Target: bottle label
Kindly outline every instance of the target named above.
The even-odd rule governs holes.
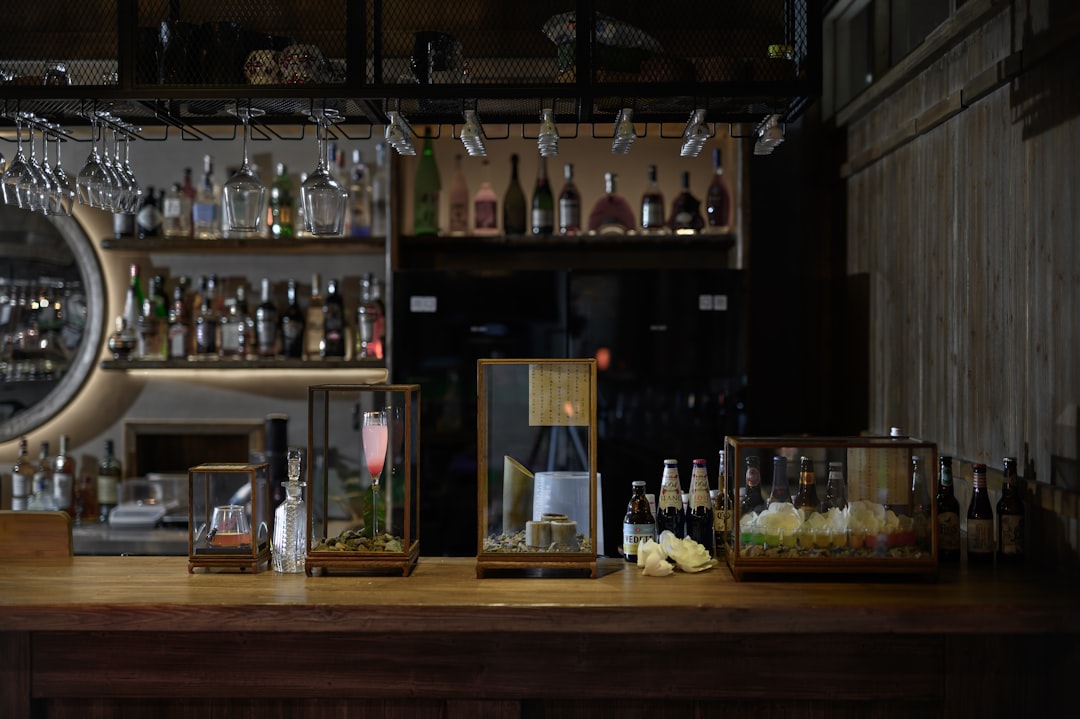
[[[580,215],[581,210],[579,200],[572,198],[560,198],[559,203],[560,224],[562,228],[578,230],[581,224]]]
[[[969,518],[967,530],[967,546],[969,554],[992,554],[994,550],[994,523],[992,519],[975,519]]]
[[[209,202],[196,202],[193,206],[193,219],[195,223],[203,225],[212,225],[216,223],[217,217],[217,205]]]
[[[666,509],[671,509],[682,510],[682,502],[681,493],[677,487],[673,487],[665,482],[660,494],[658,505],[659,510],[661,513]]]
[[[13,509],[15,499],[21,499],[23,500],[31,494],[31,477],[27,475],[19,473],[12,473],[12,491]]]
[[[638,545],[649,539],[655,540],[655,524],[640,524],[624,522],[623,526],[624,538],[624,553],[629,557],[636,557],[638,550]]]
[[[642,209],[642,227],[648,229],[653,229],[662,227],[664,223],[663,219],[663,208],[659,200],[650,198],[643,202]]]
[[[169,197],[167,196],[164,201],[163,206],[163,214],[166,219],[175,219],[181,217],[181,199],[178,197]]]
[[[1011,556],[1018,556],[1024,554],[1024,517],[1020,515],[1003,515],[1000,518],[999,532],[1000,548],[1001,554]]]
[[[59,504],[62,508],[68,506],[69,500],[72,495],[74,484],[74,478],[72,474],[68,473],[54,473],[53,480],[54,495]]]
[[[553,211],[549,209],[534,208],[531,213],[532,227],[534,231],[540,231],[546,228],[552,227],[553,223]]]
[[[476,230],[493,230],[497,229],[497,223],[496,202],[479,200],[475,204],[475,216],[474,221]]]
[[[187,344],[188,330],[186,326],[180,323],[171,326],[168,331],[169,357],[176,359],[182,359],[186,357],[187,353]]]
[[[118,498],[118,477],[111,475],[105,475],[99,474],[97,477],[97,493],[99,503],[105,505],[116,505]]]
[[[960,523],[958,514],[954,512],[938,513],[938,533],[939,549],[943,551],[958,552],[961,544]]]

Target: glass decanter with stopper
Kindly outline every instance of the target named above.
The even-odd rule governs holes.
[[[300,449],[290,447],[287,452],[287,481],[281,483],[285,490],[286,497],[275,512],[273,543],[273,567],[275,571],[286,573],[301,573],[305,572],[306,540],[306,510],[301,490],[307,484],[300,481],[300,470],[301,460]]]

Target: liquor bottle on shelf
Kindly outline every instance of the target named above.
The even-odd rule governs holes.
[[[842,461],[828,462],[828,473],[825,496],[820,509],[823,514],[834,508],[841,510],[847,507],[847,492]]]
[[[186,217],[186,225],[188,229],[187,237],[193,237],[193,208],[197,195],[197,191],[194,185],[192,177],[192,168],[186,167],[184,170],[180,191],[181,199],[181,209]]]
[[[281,353],[285,358],[298,359],[304,357],[305,323],[305,316],[298,303],[298,295],[297,282],[289,279],[287,287],[287,305],[280,319]]]
[[[294,200],[293,227],[293,236],[297,238],[304,238],[310,236],[307,225],[306,212],[303,202]],[[302,171],[299,175],[299,185],[301,188],[308,178],[308,173]]]
[[[505,235],[523,235],[526,231],[526,200],[518,176],[518,169],[519,157],[515,152],[511,157],[511,178],[504,197],[503,206],[503,231]]]
[[[374,350],[376,358],[383,359],[386,353],[386,312],[385,303],[383,299],[383,283],[372,276],[371,289],[372,302],[376,305],[378,312],[375,325],[375,345]]]
[[[186,285],[186,278],[180,278],[173,291],[173,299],[168,312],[168,359],[185,359],[191,350],[190,346],[191,336],[191,326],[185,289]]]
[[[673,459],[665,459],[660,492],[657,505],[657,537],[665,530],[673,532],[675,536],[681,538],[685,536],[686,520],[678,471],[677,460]]]
[[[427,127],[424,134],[424,143],[414,182],[414,235],[437,235],[439,231],[439,194],[442,187],[432,141],[431,128]]]
[[[788,483],[787,470],[787,461],[785,457],[781,455],[774,455],[773,460],[772,485],[767,504],[770,506],[775,503],[792,502]]]
[[[565,163],[564,168],[564,183],[558,197],[559,233],[565,235],[577,235],[581,230],[581,198],[573,178],[573,167],[572,163]]]
[[[272,299],[271,292],[271,284],[269,278],[264,277],[261,281],[261,290],[260,303],[257,307],[255,315],[256,349],[258,355],[264,357],[274,357],[277,353],[277,334],[279,319],[277,308]]]
[[[940,456],[939,461],[939,484],[936,496],[937,514],[938,549],[938,559],[948,561],[959,560],[961,555],[960,506],[953,489],[952,460],[951,456]]]
[[[304,351],[307,359],[314,359],[321,356],[321,347],[323,339],[323,305],[324,301],[321,291],[321,279],[318,273],[312,274],[310,299],[305,314],[305,330]]]
[[[387,223],[388,201],[389,189],[386,168],[386,145],[383,141],[375,144],[376,160],[375,164],[371,171],[370,185],[371,189],[371,232],[374,237],[385,237],[388,233]]]
[[[296,204],[292,179],[288,175],[287,166],[283,163],[276,163],[276,175],[271,185],[268,206],[268,225],[272,239],[292,239],[295,235],[294,219]]]
[[[129,268],[129,285],[126,292],[123,318],[128,328],[135,333],[137,342],[133,355],[137,358],[144,358],[146,350],[143,336],[139,329],[143,305],[145,297],[142,287],[139,264],[132,263]]]
[[[537,176],[531,203],[531,231],[533,235],[551,235],[554,230],[554,200],[547,174],[547,162],[546,157],[540,156],[538,164]]]
[[[623,553],[626,561],[636,563],[639,545],[649,539],[655,539],[657,526],[650,507],[648,499],[645,493],[645,481],[638,480],[632,482],[632,496],[629,502],[623,525]]]
[[[646,190],[642,194],[641,209],[641,227],[643,231],[650,233],[662,233],[667,231],[664,214],[664,198],[657,182],[657,169],[655,165],[649,165],[648,169]]]
[[[969,562],[992,562],[994,557],[994,517],[986,482],[986,464],[977,463],[972,465],[972,475],[973,487],[967,515],[967,554]]]
[[[912,516],[917,545],[928,549],[930,545],[932,514],[931,498],[923,469],[922,458],[918,456],[911,456],[912,470],[911,486]]]
[[[163,218],[154,186],[148,186],[144,198],[143,203],[135,216],[137,235],[141,240],[147,237],[156,237],[161,235]]]
[[[345,322],[344,305],[343,300],[338,291],[338,281],[332,278],[327,284],[327,294],[323,303],[323,339],[320,346],[320,356],[324,358],[344,358],[346,353]]]
[[[164,292],[164,277],[156,274],[151,281],[151,291],[144,297],[141,307],[138,325],[143,356],[148,359],[164,359],[167,355],[167,320],[168,314],[166,298]]]
[[[605,193],[594,204],[590,212],[588,225],[589,231],[601,234],[624,234],[635,226],[635,222],[633,212],[624,198],[617,193],[616,186],[616,174],[608,172],[604,174],[605,186]]]
[[[371,202],[368,167],[362,161],[361,150],[353,149],[352,160],[353,165],[348,186],[349,200],[349,229],[351,237],[371,237]]]
[[[218,355],[223,358],[244,358],[248,346],[245,336],[247,330],[244,314],[241,307],[241,300],[244,291],[242,285],[237,288],[237,296],[225,299],[225,311],[221,313],[219,320],[218,337]]]
[[[76,524],[80,525],[84,523],[97,523],[99,518],[99,505],[96,488],[97,476],[96,466],[91,457],[84,456],[81,468],[76,477],[74,488],[74,506],[75,514],[74,519]]]
[[[102,524],[107,522],[109,513],[118,504],[120,484],[122,480],[122,465],[115,455],[113,440],[107,438],[105,442],[104,455],[98,466],[97,475],[97,493],[99,512],[99,520]]]
[[[173,183],[165,194],[162,206],[162,234],[166,239],[191,238],[191,208],[190,201],[182,193],[182,187],[180,183]]]
[[[818,511],[820,507],[820,502],[817,492],[815,475],[812,460],[804,455],[800,460],[800,467],[799,486],[795,496],[792,500],[793,505],[798,509],[800,514],[805,521],[811,514]]]
[[[46,440],[40,443],[38,462],[35,467],[32,482],[32,493],[27,503],[27,509],[37,511],[55,511],[61,508],[57,503],[52,481],[53,468],[49,458],[49,444]]]
[[[57,505],[59,509],[67,512],[74,519],[77,515],[74,508],[74,487],[76,472],[76,462],[69,454],[69,436],[62,433],[59,438],[59,446],[57,455],[52,460],[52,485]]]
[[[732,193],[724,175],[721,152],[720,148],[714,148],[713,155],[714,172],[706,194],[706,208],[707,228],[709,232],[722,233],[730,230],[731,220]]]
[[[470,199],[466,179],[461,167],[462,155],[456,154],[454,160],[454,169],[449,194],[449,231],[451,235],[461,236],[469,234],[469,207]]]
[[[193,231],[196,239],[214,239],[220,236],[220,189],[214,180],[213,171],[213,157],[207,153],[204,157],[204,170],[196,189],[196,194],[193,206]]]
[[[997,506],[998,559],[1004,562],[1021,562],[1025,557],[1026,535],[1025,507],[1017,481],[1016,458],[1006,456],[1003,461],[1003,477],[1002,494]]]
[[[194,355],[201,358],[218,357],[218,332],[219,314],[215,308],[216,298],[216,276],[212,275],[205,279],[201,294],[199,309],[194,320]]]
[[[361,277],[360,288],[360,297],[357,309],[357,321],[356,344],[354,357],[358,359],[373,359],[381,357],[381,348],[379,344],[377,334],[381,310],[374,297],[374,281],[372,273],[366,273]]]
[[[716,556],[716,550],[714,534],[713,506],[710,497],[706,460],[702,459],[693,459],[690,489],[690,498],[685,521],[686,525],[686,536],[705,547],[709,552],[711,556]]]
[[[125,238],[132,238],[135,234],[135,217],[134,213],[124,212],[113,213],[113,228],[114,238],[118,240]]]
[[[683,171],[681,178],[681,190],[674,200],[670,218],[670,227],[677,234],[694,234],[700,231],[704,226],[704,220],[701,214],[700,201],[691,194],[690,189],[689,171]]]
[[[28,452],[28,438],[24,436],[19,438],[18,445],[18,454],[12,468],[11,491],[12,496],[11,503],[11,509],[17,511],[25,510],[30,496],[32,492],[33,468]]]
[[[498,234],[498,203],[497,196],[490,182],[487,178],[488,161],[485,157],[482,162],[484,173],[484,177],[473,199],[474,210],[473,214],[474,220],[474,233],[479,236],[490,236]]]
[[[746,461],[744,492],[740,492],[740,517],[748,515],[753,512],[759,512],[764,509],[765,503],[761,488],[760,461],[757,456],[747,456]]]

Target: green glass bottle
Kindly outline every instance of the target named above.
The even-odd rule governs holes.
[[[424,144],[414,182],[414,235],[437,235],[439,231],[439,193],[441,189],[441,183],[433,147],[430,128],[425,128]]]

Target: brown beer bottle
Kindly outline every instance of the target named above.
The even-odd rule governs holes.
[[[961,554],[959,509],[959,503],[954,493],[951,462],[952,458],[948,456],[941,456],[939,460],[940,467],[938,491],[936,497],[937,510],[938,556],[939,560],[954,561],[959,559]]]
[[[1025,506],[1020,494],[1016,473],[1016,458],[1006,456],[1003,461],[1004,470],[1002,495],[997,505],[998,553],[999,561],[1018,562],[1023,561],[1025,554]]]
[[[994,518],[986,483],[986,464],[973,464],[972,469],[973,489],[967,515],[967,545],[969,562],[992,562],[994,557]]]
[[[648,539],[656,539],[656,524],[645,493],[645,482],[639,480],[632,483],[632,494],[624,520],[623,535],[623,547],[625,560],[636,564],[638,545]]]
[[[810,514],[818,510],[820,505],[816,487],[816,481],[812,461],[809,457],[803,456],[800,461],[800,473],[799,486],[796,494],[792,501],[805,521]]]

